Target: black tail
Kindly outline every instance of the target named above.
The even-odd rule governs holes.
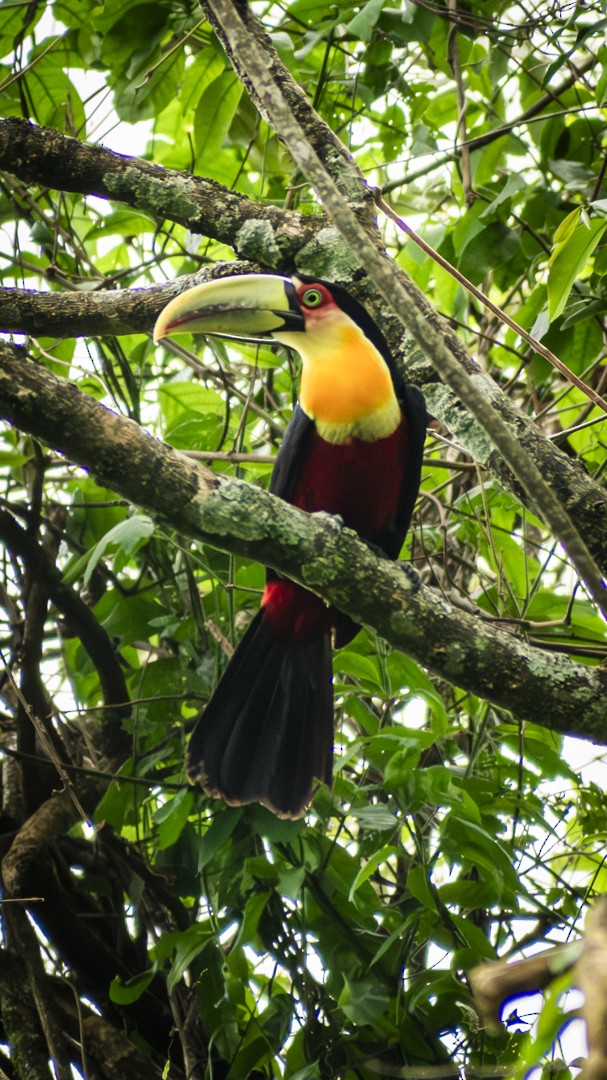
[[[237,805],[259,801],[284,818],[297,818],[303,814],[312,797],[315,779],[330,783],[332,771],[333,719],[333,698],[331,680],[331,649],[329,632],[298,643],[284,643],[270,633],[262,609],[258,613],[239,644],[212,698],[196,724],[188,749],[187,768],[190,779],[201,783],[207,795],[222,797],[228,804]]]

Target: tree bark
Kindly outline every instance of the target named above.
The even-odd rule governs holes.
[[[234,247],[243,258],[252,258],[276,269],[292,265],[296,253],[314,238],[326,222],[324,218],[308,217],[270,205],[262,205],[213,181],[159,166],[144,160],[119,154],[102,147],[89,145],[53,129],[33,125],[19,117],[0,118],[0,169],[16,175],[22,182],[116,200],[152,216],[155,221],[169,220],[182,224],[190,230]]]
[[[51,1080],[52,1076],[48,1058],[48,1051],[39,1021],[36,1007],[29,983],[23,959],[11,951],[3,949],[0,955],[0,1011],[5,1037],[11,1048],[11,1058],[19,1080]]]
[[[449,682],[512,712],[516,717],[551,726],[552,730],[604,741],[607,670],[585,666],[527,645],[525,641],[449,604],[437,591],[418,585],[404,565],[381,558],[335,518],[325,515],[308,515],[242,480],[229,480],[195,465],[184,456],[149,436],[132,421],[119,416],[26,358],[23,351],[4,344],[0,349],[0,415],[24,431],[34,435],[91,472],[101,482],[185,535],[225,550],[259,560],[306,586],[360,622],[370,625],[388,641]]]

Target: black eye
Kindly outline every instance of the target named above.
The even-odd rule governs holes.
[[[302,295],[302,301],[305,306],[312,308],[320,306],[323,302],[323,295],[319,288],[308,288]]]

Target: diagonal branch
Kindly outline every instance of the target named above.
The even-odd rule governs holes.
[[[322,199],[340,233],[356,252],[379,291],[391,305],[405,328],[424,351],[441,377],[457,395],[483,428],[525,490],[555,537],[562,543],[578,573],[601,612],[607,617],[607,588],[588,546],[531,457],[489,404],[474,378],[468,376],[459,360],[463,350],[457,338],[438,326],[440,318],[431,308],[413,281],[397,270],[372,241],[310,144],[282,95],[279,86],[266,78],[267,59],[255,38],[243,22],[231,0],[205,0],[204,6],[212,9],[230,43],[231,53],[246,61],[250,76],[255,81],[267,112],[294,160]]]
[[[357,620],[375,628],[385,639],[446,680],[512,712],[516,716],[544,725],[548,716],[552,730],[604,741],[604,703],[607,690],[607,670],[580,665],[563,656],[545,653],[503,630],[488,626],[482,619],[453,607],[437,591],[414,584],[402,565],[379,557],[352,532],[327,515],[307,515],[246,482],[219,477],[146,434],[134,422],[117,415],[28,359],[20,349],[0,344],[0,415],[22,430],[36,436],[91,472],[104,484],[186,535],[230,552],[258,560],[297,580]]]

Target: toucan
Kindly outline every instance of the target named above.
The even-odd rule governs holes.
[[[270,481],[270,492],[306,511],[332,513],[392,559],[398,559],[419,489],[427,413],[421,391],[404,381],[379,328],[363,306],[340,286],[307,276],[247,275],[220,278],[194,287],[177,296],[162,311],[155,325],[154,340],[189,332],[252,341],[271,339],[299,353],[302,363],[299,401],[282,441]],[[336,648],[349,643],[359,628],[352,620],[306,589],[269,569],[260,608],[234,652],[210,700],[198,718],[186,754],[189,779],[201,783],[205,792],[235,806],[259,801],[282,818],[299,818],[306,812],[319,781],[331,784],[333,743],[332,635]]]

